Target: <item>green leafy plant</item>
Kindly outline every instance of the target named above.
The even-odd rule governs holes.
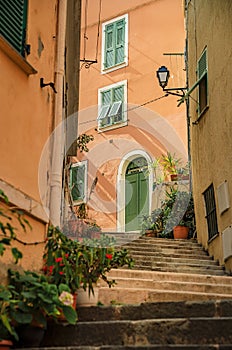
[[[16,307],[17,307],[18,301],[13,298],[13,295],[10,289],[10,287],[6,286],[0,285],[0,340],[14,340],[12,339],[18,340],[18,335],[15,330],[15,328],[12,323],[13,318],[12,315],[12,311],[13,313]]]
[[[178,225],[190,227],[190,236],[195,229],[195,223],[194,204],[192,195],[188,192],[184,191],[179,191],[173,187],[170,187],[165,194],[165,199],[161,202],[161,207],[153,211],[151,215],[144,216],[142,223],[142,232],[144,233],[147,228],[150,228],[159,232],[159,237],[173,238],[173,227]]]
[[[75,324],[77,320],[77,314],[73,307],[64,303],[60,297],[64,291],[71,296],[70,289],[65,285],[61,284],[58,286],[49,282],[47,277],[32,271],[25,271],[22,273],[15,271],[9,270],[9,284],[12,290],[13,299],[17,301],[17,306],[11,314],[13,319],[18,326],[22,324],[35,324],[43,328],[47,328],[47,322],[48,318],[57,319],[62,313],[70,324]]]
[[[25,217],[23,211],[11,206],[10,207],[9,199],[5,194],[0,188],[0,200],[5,206],[0,207],[0,220],[1,218],[0,225],[0,256],[3,256],[4,252],[5,252],[6,248],[11,246],[12,242],[17,240],[16,231],[17,233],[17,228],[14,227],[12,223],[14,219],[17,221],[25,233],[27,227],[32,228],[31,227],[28,221]],[[15,247],[11,247],[11,251],[15,264],[22,258],[22,254],[19,249]]]
[[[104,280],[109,286],[113,285],[114,281],[110,281],[105,274],[113,268],[121,267],[125,265],[132,266],[133,262],[132,258],[129,257],[127,250],[123,249],[115,249],[114,244],[115,242],[107,236],[101,235],[99,239],[85,239],[81,242],[73,240],[65,236],[58,228],[50,227],[48,233],[44,257],[44,272],[48,277],[50,282],[58,285],[62,283],[66,284],[74,294],[79,288],[87,289],[94,294],[94,287],[100,278]]]

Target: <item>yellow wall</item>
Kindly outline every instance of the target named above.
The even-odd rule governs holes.
[[[224,263],[222,245],[222,233],[226,228],[232,224],[232,211],[231,207],[224,213],[220,215],[218,203],[218,195],[217,190],[218,186],[226,180],[229,188],[229,197],[231,197],[232,185],[231,173],[232,155],[231,151],[232,147],[231,134],[232,127],[231,120],[232,101],[231,98],[231,81],[232,77],[231,64],[232,60],[231,47],[231,40],[232,24],[231,20],[232,4],[230,0],[221,1],[219,0],[195,0],[190,2],[188,9],[188,17],[186,18],[188,25],[188,44],[189,48],[188,52],[189,56],[189,87],[196,82],[196,73],[197,61],[205,47],[207,47],[208,59],[208,93],[209,103],[208,108],[198,121],[198,124],[191,124],[193,183],[193,189],[196,209],[197,231],[198,240],[208,249],[210,254],[222,264]],[[213,183],[215,192],[219,235],[212,241],[208,243],[207,223],[205,217],[204,203],[202,194],[211,183]],[[193,99],[197,100],[197,89],[191,94],[190,103],[190,111],[191,121],[195,122],[197,118],[196,110],[197,106]],[[231,257],[226,263],[227,269],[231,271],[232,266]]]

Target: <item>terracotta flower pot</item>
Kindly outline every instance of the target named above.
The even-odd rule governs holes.
[[[0,340],[0,350],[9,350],[13,345],[12,341],[8,340]]]
[[[183,226],[175,226],[173,229],[174,240],[175,239],[187,239],[188,237],[189,227]]]
[[[84,289],[80,288],[78,291],[77,302],[77,306],[96,306],[98,302],[99,288],[98,286],[94,286],[94,296],[91,292],[90,296],[88,290],[85,291]]]

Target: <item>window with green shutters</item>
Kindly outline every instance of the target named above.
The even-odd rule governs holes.
[[[0,0],[0,35],[6,39],[12,47],[18,51],[24,57],[25,49],[26,30],[27,16],[27,12],[28,0]]]
[[[102,54],[103,58],[103,71],[108,70],[112,68],[119,68],[127,64],[128,50],[128,16],[126,15],[112,21],[103,24],[103,50]]]
[[[198,61],[197,68],[197,77],[199,81],[198,98],[198,114],[200,115],[205,109],[208,105],[208,77],[207,70],[208,72],[207,61],[207,50],[205,49],[200,58]]]
[[[78,203],[87,201],[86,200],[87,194],[87,163],[88,162],[84,161],[82,162],[73,164],[71,167],[70,172],[70,189],[73,202],[78,202]]]
[[[126,81],[112,85],[110,86],[99,90],[99,111],[97,121],[98,119],[98,124],[99,128],[103,128],[109,126],[120,124],[126,122],[126,115],[125,111],[126,99]]]

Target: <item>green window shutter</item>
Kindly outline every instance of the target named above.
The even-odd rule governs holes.
[[[112,99],[111,94],[112,96],[112,90],[108,90],[106,91],[105,91],[101,93],[102,99],[102,105],[107,105],[112,103]]]
[[[197,71],[198,75],[198,79],[200,79],[207,71],[207,54],[206,50],[205,50],[200,58],[198,62],[198,67]]]
[[[115,51],[115,64],[118,64],[124,62],[125,56],[125,20],[120,20],[122,21],[119,21],[115,24],[116,28],[116,34]]]
[[[203,110],[207,107],[208,103],[208,89],[207,64],[207,50],[205,50],[198,61],[197,68],[197,78],[201,80],[199,81],[198,98],[198,114],[200,115]]]
[[[0,0],[0,33],[18,52],[22,55],[24,55],[26,33],[27,11],[27,7],[28,1],[26,0]]]
[[[70,181],[71,192],[72,198],[74,202],[79,200],[83,200],[85,197],[85,165],[79,165],[81,166],[76,166],[71,168]]]
[[[124,100],[123,96],[124,98],[124,88],[123,86],[119,86],[119,87],[114,88],[113,93],[113,101],[111,102],[122,101]]]
[[[105,34],[105,69],[114,65],[114,58],[115,54],[114,43],[115,39],[114,37],[115,33],[114,30],[114,26],[115,25],[111,24],[107,26],[106,25]]]
[[[109,68],[121,63],[125,62],[125,29],[126,23],[125,19],[121,19],[123,20],[115,21],[116,22],[110,24],[105,27],[105,53],[104,68]]]

